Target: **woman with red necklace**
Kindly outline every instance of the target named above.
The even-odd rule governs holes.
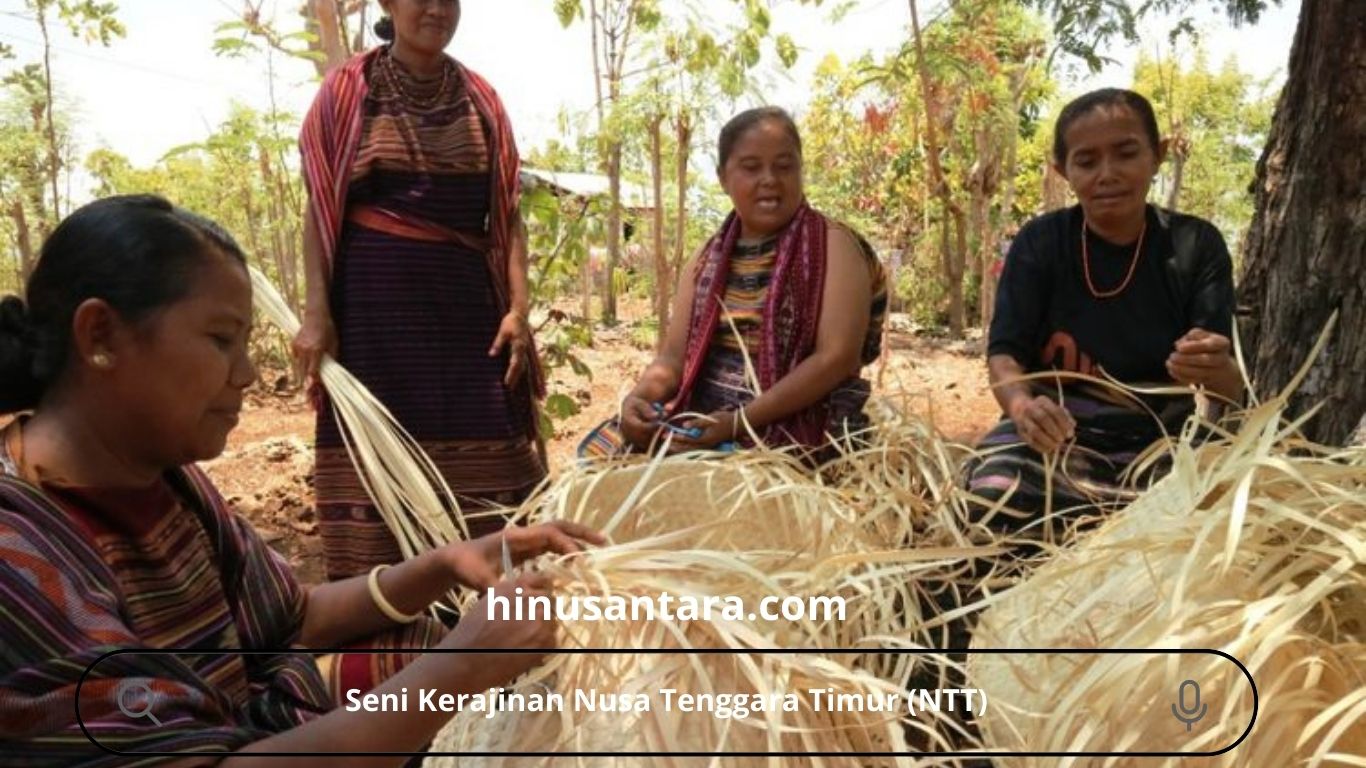
[[[1150,102],[1128,90],[1104,89],[1083,95],[1064,107],[1055,127],[1054,167],[1068,181],[1080,204],[1030,221],[1014,240],[1006,261],[988,341],[989,378],[1005,418],[978,444],[984,455],[969,466],[969,487],[987,503],[1009,496],[1004,506],[1018,514],[1005,527],[1038,533],[1044,510],[1062,513],[1112,509],[1132,499],[1134,492],[1122,476],[1144,450],[1163,435],[1176,433],[1194,408],[1194,392],[1203,390],[1213,402],[1235,402],[1242,396],[1242,378],[1232,355],[1233,290],[1231,261],[1221,233],[1209,222],[1147,204],[1148,191],[1166,152]],[[1169,394],[1136,394],[1106,381],[1142,388],[1165,387]],[[1045,467],[1056,462],[1049,494]],[[1180,385],[1190,391],[1171,394]]]
[[[375,32],[388,43],[354,57],[328,74],[303,126],[300,143],[309,201],[304,244],[308,304],[293,349],[302,369],[315,378],[322,354],[333,355],[381,400],[430,455],[467,514],[520,503],[547,474],[534,400],[543,389],[528,322],[527,251],[519,204],[519,159],[508,117],[492,86],[445,52],[460,23],[459,0],[379,0],[385,14]],[[318,412],[315,488],[329,579],[347,578],[402,559],[399,549],[356,474],[337,423],[325,402]],[[481,514],[468,519],[473,537],[502,528],[503,518]]]

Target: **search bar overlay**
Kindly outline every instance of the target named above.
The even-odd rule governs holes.
[[[442,712],[452,718],[427,755],[548,756],[652,755],[813,756],[969,755],[1060,756],[1209,756],[1236,750],[1255,726],[1257,687],[1243,664],[1217,650],[1141,649],[920,650],[851,648],[847,649],[679,650],[561,649],[552,653],[593,654],[604,674],[590,681],[546,679],[483,691],[446,691],[414,685],[382,694],[358,689],[334,692],[337,709],[374,716],[377,727],[414,712]],[[112,652],[89,666],[77,691],[77,711],[106,711],[124,727],[185,729],[194,725],[175,720],[177,708],[157,679],[125,676],[138,657],[205,657],[205,651],[128,650]],[[787,656],[790,671],[835,655],[869,672],[839,687],[807,681],[794,672],[777,684],[754,685],[754,670],[765,668],[765,657]],[[822,752],[808,736],[813,722],[855,733],[855,750]],[[650,722],[669,723],[672,735],[663,749],[633,739]],[[147,756],[173,753],[120,751],[99,741],[106,722],[80,722],[90,741],[114,754]],[[631,680],[611,675],[613,664],[628,655],[648,660]],[[1159,698],[1133,696],[1135,674],[1149,682],[1141,689],[1165,691]],[[572,733],[613,734],[620,742],[607,750],[602,739],[570,738]],[[336,649],[286,652],[312,656],[368,652]],[[80,697],[114,698],[87,709]],[[517,733],[517,738],[502,745],[492,734]],[[297,756],[373,754],[329,752]],[[953,662],[967,663],[942,676]]]

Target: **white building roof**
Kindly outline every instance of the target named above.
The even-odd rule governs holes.
[[[524,184],[532,181],[551,185],[578,197],[606,197],[609,193],[609,179],[606,175],[549,171],[525,167],[521,169]],[[623,179],[621,183],[621,199],[624,207],[635,209],[653,209],[652,194],[645,186],[633,183]]]

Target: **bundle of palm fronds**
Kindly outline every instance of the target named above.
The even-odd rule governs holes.
[[[347,449],[361,481],[407,558],[442,544],[468,538],[468,529],[458,503],[444,478],[418,444],[381,403],[345,369],[330,357],[324,357],[319,372]],[[300,322],[269,279],[255,268],[250,268],[254,306],[291,338],[300,330]]]
[[[1237,429],[1200,446],[1185,438],[1174,447],[1172,471],[1164,480],[1071,549],[1062,551],[984,611],[973,641],[975,648],[1217,649],[1246,665],[1257,687],[1256,724],[1239,747],[1200,764],[1236,766],[1366,765],[1366,449],[1328,449],[1298,438],[1298,425],[1282,421],[1283,396],[1242,414]],[[1243,673],[1217,655],[979,655],[970,657],[971,680],[991,693],[995,711],[980,723],[988,747],[1035,752],[1216,752],[1237,742],[1252,720],[1254,700]],[[1204,692],[1203,703],[1178,698],[1185,680],[1194,680]],[[1190,729],[1174,715],[1173,703],[1189,718],[1205,705],[1209,714]],[[1000,759],[1000,765],[1053,766],[1059,759]],[[1104,764],[1139,764],[1138,758],[1115,759]]]

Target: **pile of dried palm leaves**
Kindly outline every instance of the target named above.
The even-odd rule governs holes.
[[[945,622],[983,609],[975,648],[1214,648],[1230,653],[1249,668],[1261,694],[1256,728],[1239,749],[1211,761],[1226,765],[1366,765],[1366,454],[1307,445],[1281,417],[1283,398],[1243,413],[1239,427],[1199,446],[1192,431],[1175,442],[1170,475],[1075,545],[1057,549],[1022,582],[1005,566],[1016,542],[990,533],[982,523],[1002,508],[971,516],[960,473],[968,452],[886,402],[874,403],[874,428],[819,475],[781,451],[631,461],[569,469],[517,513],[526,520],[574,519],[605,531],[612,543],[576,558],[543,560],[561,596],[737,596],[753,607],[761,597],[843,596],[848,610],[844,620],[568,621],[563,626],[563,647],[611,649],[620,653],[560,653],[509,690],[622,693],[659,691],[801,694],[800,712],[758,712],[739,720],[666,712],[465,713],[456,717],[432,748],[444,752],[886,752],[980,748],[998,751],[1215,751],[1235,740],[1250,718],[1250,696],[1240,692],[1228,662],[1165,662],[1154,656],[972,656],[968,685],[988,690],[993,709],[971,729],[952,716],[922,715],[905,724],[893,713],[813,713],[808,689],[892,694],[903,689],[925,657],[871,651],[943,646]],[[460,537],[455,502],[419,450],[346,373],[329,361],[322,372],[371,493],[408,554]],[[1207,693],[1239,691],[1212,701],[1212,724],[1188,735],[1169,711],[1178,683],[1198,677]],[[785,758],[762,761],[770,765],[944,765],[946,758]],[[432,758],[433,765],[537,764],[525,759]],[[819,654],[744,654],[751,649],[853,649]],[[662,757],[616,760],[617,765],[675,765]],[[735,654],[688,655],[687,649],[725,649]],[[1053,765],[1069,761],[1049,758],[1008,764]],[[288,328],[279,301],[271,317]],[[641,649],[678,649],[665,655],[630,652]]]
[[[962,577],[968,556],[991,557],[1001,549],[968,544],[965,504],[956,479],[964,451],[937,439],[925,424],[883,406],[872,443],[849,451],[818,476],[786,452],[760,450],[724,458],[695,456],[625,461],[570,470],[522,511],[532,520],[570,519],[602,529],[613,543],[579,557],[541,564],[556,577],[558,595],[739,596],[752,609],[764,597],[841,596],[847,601],[845,619],[765,622],[761,619],[668,621],[570,621],[563,623],[563,647],[614,649],[624,654],[561,654],[515,686],[520,691],[549,689],[572,699],[577,689],[651,694],[665,688],[689,692],[796,693],[802,701],[798,712],[756,712],[741,720],[661,711],[657,695],[649,713],[594,712],[461,714],[434,745],[434,750],[468,752],[906,752],[909,748],[904,713],[814,712],[809,689],[892,694],[902,693],[918,657],[902,653],[859,653],[868,650],[933,647],[923,590],[943,587]],[[923,714],[911,727],[910,740],[927,748],[946,749],[967,739],[954,717]],[[700,655],[628,653],[634,649],[855,649],[847,652]],[[914,764],[911,760],[785,757],[780,765]],[[472,762],[467,758],[433,758],[432,765],[525,765],[526,758]],[[620,765],[673,765],[677,761],[663,757],[616,760]]]
[[[1163,481],[1072,548],[1058,553],[984,611],[972,644],[979,648],[1031,648],[1218,649],[1235,657],[1250,671],[1258,692],[1255,728],[1237,748],[1201,764],[1236,766],[1366,765],[1366,449],[1332,449],[1307,443],[1281,417],[1284,399],[1278,398],[1242,414],[1222,439],[1196,447],[1186,438],[1174,447],[1172,471]],[[972,680],[992,692],[996,712],[981,724],[989,747],[1022,751],[1079,751],[1216,752],[1236,742],[1253,718],[1253,697],[1240,670],[1213,655],[979,655],[971,657]],[[1204,691],[1209,717],[1189,731],[1171,712],[1182,682],[1195,679]],[[1001,759],[1001,765],[1058,765],[1058,759]]]

